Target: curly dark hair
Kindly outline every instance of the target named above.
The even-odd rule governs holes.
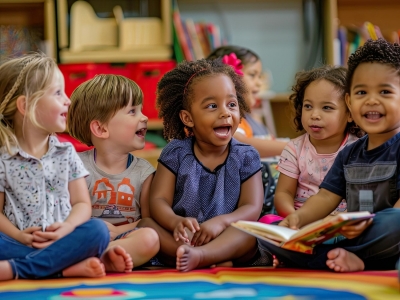
[[[245,101],[246,88],[241,77],[234,71],[232,67],[223,63],[221,59],[212,60],[202,59],[195,61],[184,61],[179,64],[172,70],[166,73],[159,82],[157,86],[157,96],[156,105],[159,112],[158,116],[163,119],[164,131],[164,136],[167,140],[176,139],[183,139],[194,134],[190,128],[185,127],[179,116],[180,110],[190,110],[191,100],[193,93],[193,87],[200,79],[208,77],[223,74],[230,77],[235,87],[241,118],[246,113],[251,112]]]
[[[338,67],[327,65],[306,71],[298,72],[295,77],[296,82],[292,89],[293,93],[290,95],[289,99],[293,109],[295,127],[297,131],[302,131],[304,128],[301,122],[303,102],[306,89],[313,81],[324,79],[332,83],[340,94],[340,95],[344,102],[347,69],[343,67]],[[347,131],[359,137],[363,136],[365,133],[352,121],[347,124],[346,131]]]
[[[346,92],[349,93],[351,88],[352,80],[355,70],[361,63],[370,62],[376,62],[389,65],[391,66],[400,73],[400,45],[396,43],[391,43],[381,38],[377,40],[367,40],[364,45],[359,48],[349,57],[348,62],[348,70],[347,77]]]
[[[232,45],[228,45],[226,46],[222,46],[217,48],[208,55],[207,59],[212,59],[212,60],[223,57],[224,55],[228,55],[232,53],[235,53],[236,57],[241,60],[242,64],[242,65],[246,65],[250,63],[254,63],[260,60],[259,56],[254,52],[251,50],[244,47],[241,47]]]

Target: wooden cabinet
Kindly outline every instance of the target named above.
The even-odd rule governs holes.
[[[56,38],[55,9],[53,0],[0,0],[0,26],[2,26],[2,30],[6,30],[12,28],[17,31],[24,30],[28,32],[25,36],[34,34],[35,43],[40,50],[53,57],[56,57],[57,53],[56,49]],[[7,49],[1,51],[4,55],[9,54]],[[6,39],[4,32],[2,38],[2,40]],[[23,50],[34,50],[36,47],[32,49],[25,49],[25,46]],[[19,40],[20,44],[23,41]]]

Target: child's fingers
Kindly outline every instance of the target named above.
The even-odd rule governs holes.
[[[36,232],[35,231],[34,236],[37,237],[48,240],[57,240],[58,238],[58,234],[52,231],[50,232]]]
[[[196,231],[200,230],[200,228],[196,219],[190,218],[186,218],[183,222],[184,226],[188,228],[191,232],[195,233]]]
[[[34,248],[41,249],[45,248],[51,245],[54,241],[55,240],[52,240],[50,241],[42,243],[34,242],[33,241],[32,245]]]
[[[26,229],[22,231],[29,234],[31,234],[34,232],[43,230],[41,229],[43,228],[36,226],[34,226],[32,227],[26,228]]]

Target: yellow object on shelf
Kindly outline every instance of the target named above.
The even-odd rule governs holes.
[[[115,6],[113,10],[116,19],[118,24],[119,30],[119,48],[122,50],[134,49],[142,47],[151,46],[161,46],[164,44],[163,40],[162,23],[161,19],[156,17],[147,17],[125,18],[124,17],[122,9],[120,6]]]
[[[116,47],[118,44],[117,38],[118,28],[115,18],[98,18],[91,5],[85,1],[76,1],[71,8],[71,31],[70,52],[77,52],[89,50],[103,49],[107,47]]]

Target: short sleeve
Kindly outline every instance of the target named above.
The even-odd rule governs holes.
[[[143,159],[140,159],[142,164],[143,164],[143,171],[141,173],[140,184],[142,185],[147,178],[152,174],[155,172],[155,168],[147,161]]]
[[[344,165],[345,163],[343,153],[346,152],[342,150],[338,154],[332,166],[328,172],[320,186],[320,188],[323,188],[342,197],[344,200],[346,197],[346,182],[344,174]]]
[[[165,146],[158,160],[159,164],[160,163],[168,169],[176,176],[180,165],[180,160],[179,158],[182,153],[183,148],[182,146],[182,142],[184,141],[178,140],[172,140]]]
[[[6,183],[6,177],[4,165],[3,161],[0,161],[0,192],[4,192],[5,191]]]
[[[261,169],[261,164],[260,157],[258,153],[254,148],[250,148],[249,150],[245,151],[243,156],[241,169],[240,170],[240,175],[241,183],[245,182],[245,181],[251,177]]]
[[[300,172],[298,160],[298,156],[296,152],[296,148],[293,140],[291,140],[285,147],[281,155],[278,163],[277,170],[287,176],[294,179],[298,179],[300,174]]]
[[[72,145],[68,148],[69,154],[68,152],[69,158],[68,156],[69,163],[69,167],[68,180],[70,181],[90,175],[89,174],[89,173],[84,166],[83,162],[82,161],[76,152]]]

